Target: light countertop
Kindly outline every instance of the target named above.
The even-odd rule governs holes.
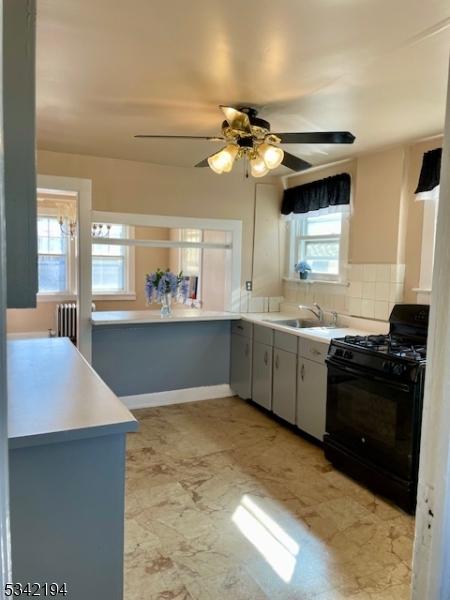
[[[270,328],[313,340],[318,341],[328,342],[335,338],[343,337],[347,335],[368,335],[372,330],[351,326],[351,325],[344,327],[339,326],[335,328],[322,327],[310,328],[293,328],[278,324],[277,321],[289,319],[294,319],[299,318],[298,315],[276,312],[278,313],[249,313],[240,315],[242,319],[262,326],[270,327]]]
[[[15,340],[8,341],[8,435],[11,448],[30,446],[137,430],[137,421],[129,411],[99,377],[67,338],[41,338],[39,339]]]
[[[238,313],[215,311],[210,311],[198,309],[174,309],[171,317],[161,317],[159,309],[150,309],[138,311],[102,311],[92,312],[91,321],[94,326],[105,325],[116,325],[156,323],[163,323],[204,321],[227,320],[238,320],[242,316]]]
[[[266,313],[239,313],[212,311],[197,309],[174,309],[172,316],[161,318],[159,310],[127,311],[100,311],[92,313],[91,321],[94,326],[111,325],[126,325],[185,322],[224,320],[237,320],[241,319],[264,326],[314,340],[328,342],[332,339],[349,335],[366,335],[374,331],[375,326],[375,333],[383,333],[386,327],[385,323],[366,321],[347,317],[345,325],[334,328],[319,327],[315,328],[301,328],[297,329],[278,324],[277,321],[298,318],[298,314],[280,312]],[[312,318],[308,314],[308,319]]]

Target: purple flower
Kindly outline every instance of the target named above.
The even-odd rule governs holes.
[[[189,287],[188,281],[180,271],[179,275],[172,273],[168,268],[165,272],[158,268],[155,272],[147,274],[145,281],[145,292],[148,305],[149,304],[155,301],[161,303],[162,299],[165,294],[169,294],[176,300],[186,301]]]

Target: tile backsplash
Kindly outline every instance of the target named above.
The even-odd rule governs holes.
[[[254,313],[279,312],[281,303],[285,299],[282,297],[254,297],[251,292],[247,292],[244,288],[241,291],[241,306],[240,311],[243,313],[250,312]]]
[[[284,282],[284,294],[286,302],[310,305],[315,301],[326,310],[333,310],[355,316],[386,321],[389,317],[392,307],[403,300],[405,268],[404,264],[350,264],[348,270],[348,283],[342,284],[322,282],[305,282],[289,280]]]

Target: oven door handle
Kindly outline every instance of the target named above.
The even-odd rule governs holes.
[[[363,377],[383,384],[395,389],[399,389],[405,391],[410,391],[410,386],[407,384],[397,382],[393,382],[392,380],[375,375],[367,370],[363,368],[359,369],[355,369],[351,367],[343,365],[334,361],[326,360],[327,364],[340,370],[359,377]]]

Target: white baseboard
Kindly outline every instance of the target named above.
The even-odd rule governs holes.
[[[120,397],[121,401],[130,409],[134,409],[164,406],[174,404],[229,397],[235,395],[228,384],[220,384],[220,385],[196,387],[197,388],[189,388],[160,392]]]

